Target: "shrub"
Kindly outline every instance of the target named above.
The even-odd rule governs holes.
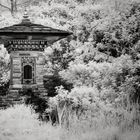
[[[116,58],[110,62],[105,62],[99,63],[91,61],[87,64],[82,63],[76,64],[78,63],[70,63],[68,69],[61,71],[60,74],[63,79],[69,82],[73,83],[74,87],[78,86],[83,87],[81,86],[90,87],[96,87],[101,95],[102,97],[100,98],[103,98],[111,103],[115,102],[115,100],[118,101],[126,102],[127,97],[130,101],[134,103],[134,102],[139,101],[139,74],[139,60],[135,62],[131,57],[130,55],[123,55],[117,58]]]
[[[60,77],[59,75],[55,74],[54,75],[50,75],[46,76],[48,75],[44,76],[44,86],[47,90],[48,96],[52,97],[56,95],[57,95],[56,88],[58,86],[63,85],[65,89],[70,90],[72,88],[72,84],[68,82],[67,82]]]
[[[0,85],[0,95],[4,95],[8,94],[9,85],[9,81],[7,82],[2,82]]]

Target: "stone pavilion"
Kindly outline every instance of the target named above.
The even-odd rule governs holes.
[[[38,24],[35,24],[31,22],[27,13],[27,12],[23,15],[23,19],[21,23],[13,25],[14,26],[5,27],[0,29],[0,40],[4,45],[10,55],[11,67],[10,87],[9,90],[11,92],[17,92],[20,90],[27,89],[38,90],[42,92],[44,92],[43,77],[43,68],[44,64],[43,53],[44,49],[50,45],[48,44],[51,44],[57,41],[70,35],[71,35],[71,33],[66,31],[60,30]]]

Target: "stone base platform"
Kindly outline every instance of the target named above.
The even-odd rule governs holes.
[[[23,86],[22,88],[14,87],[10,88],[12,87],[9,88],[9,93],[7,95],[1,96],[0,97],[0,109],[2,108],[6,108],[12,105],[16,104],[20,104],[24,103],[24,92],[27,96],[29,93],[29,97],[31,92],[32,93],[35,95],[39,96],[39,97],[47,99],[48,98],[47,96],[47,92],[45,88],[44,89],[44,85],[35,85],[37,86],[33,85],[35,86],[30,87],[32,86],[25,86],[25,87]]]

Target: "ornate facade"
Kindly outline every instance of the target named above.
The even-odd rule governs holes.
[[[9,42],[8,40],[5,46],[7,49],[7,50],[9,53],[13,51],[44,51],[44,48],[48,47],[47,46],[47,41],[43,40],[10,40]]]
[[[36,89],[40,90],[42,92],[45,90],[43,84],[43,79],[44,73],[43,69],[44,65],[44,59],[43,52],[44,50],[48,45],[53,43],[71,34],[71,33],[64,31],[41,25],[32,23],[29,19],[27,13],[25,13],[24,17],[21,23],[13,25],[14,26],[7,27],[0,29],[0,39],[1,43],[3,41],[4,45],[9,53],[10,54],[11,64],[11,69],[10,88],[10,92],[21,90],[26,88],[27,89],[29,88],[33,90]]]

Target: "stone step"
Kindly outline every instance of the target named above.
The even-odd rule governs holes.
[[[10,93],[4,96],[1,96],[0,99],[0,108],[4,108],[14,104],[18,104],[17,103],[19,104],[23,102],[17,89],[10,89],[9,92]]]

